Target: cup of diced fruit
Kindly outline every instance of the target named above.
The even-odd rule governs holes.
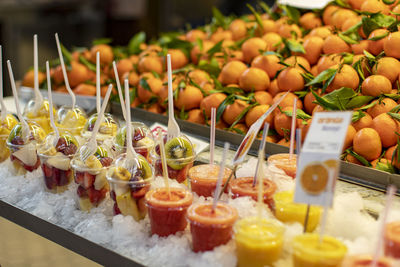
[[[119,126],[118,122],[117,122],[111,114],[107,113],[105,113],[103,118],[103,122],[101,124],[98,132],[96,135],[96,139],[99,144],[100,144],[107,140],[107,139],[111,139],[116,136]],[[83,129],[82,133],[82,137],[86,138],[84,139],[89,139],[92,135],[93,129],[98,117],[97,113],[91,116],[87,121]]]
[[[18,120],[11,114],[7,114],[4,118],[0,118],[0,162],[2,162],[6,160],[10,155],[10,151],[8,148],[6,143],[11,131],[18,122]]]

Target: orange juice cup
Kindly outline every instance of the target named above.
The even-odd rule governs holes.
[[[278,168],[284,171],[287,175],[292,177],[293,178],[297,177],[296,176],[297,162],[297,155],[293,154],[291,160],[290,158],[290,154],[288,153],[280,153],[282,154],[277,154],[269,156],[268,159],[268,163],[274,165]]]
[[[182,188],[170,188],[171,199],[168,195],[167,188],[159,188],[149,191],[145,196],[145,202],[147,207],[151,225],[151,232],[160,236],[167,236],[183,230],[187,227],[186,213],[187,209],[192,203],[193,197],[191,192]]]
[[[294,267],[337,267],[341,266],[342,261],[345,256],[347,252],[347,247],[343,243],[336,239],[332,237],[328,236],[324,236],[320,244],[320,236],[317,234],[311,234],[307,233],[295,237],[292,242],[293,248],[293,257]]]
[[[217,182],[220,166],[213,164],[204,164],[195,166],[189,169],[188,178],[189,176],[192,191],[196,193],[200,196],[208,197],[212,196],[215,190]],[[228,168],[224,168],[224,174],[222,180],[222,184],[225,184],[228,178],[233,171]],[[227,193],[227,188],[226,191]]]
[[[232,197],[232,198],[243,197],[248,196],[257,201],[258,193],[258,183],[253,188],[253,177],[240,177],[242,178],[232,179],[229,185]],[[264,199],[264,203],[268,204],[269,207],[272,208],[273,201],[272,197],[276,190],[277,186],[272,180],[264,179],[263,183]]]
[[[400,221],[396,221],[390,223],[386,225],[385,229],[384,238],[384,244],[385,254],[394,258],[399,259],[400,257]]]
[[[371,255],[352,255],[354,256],[350,256],[346,257],[342,263],[341,267],[368,267],[372,266],[372,263],[373,259]],[[378,259],[376,263],[376,267],[393,267],[395,266],[393,260],[389,258],[383,257],[382,257]]]
[[[216,247],[227,243],[232,238],[233,226],[237,219],[238,215],[236,209],[226,204],[218,203],[214,212],[212,210],[212,203],[198,203],[189,207],[187,216],[190,223],[193,247],[192,248],[194,252],[213,250]]]

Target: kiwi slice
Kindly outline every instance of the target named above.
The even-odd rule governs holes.
[[[152,176],[152,170],[148,162],[142,155],[138,155],[138,172],[141,172],[142,174],[143,179],[146,179]]]
[[[97,120],[97,116],[92,116],[94,117],[89,118],[86,123],[84,127],[87,131],[92,131]]]
[[[22,126],[19,122],[18,124],[14,126],[10,133],[8,137],[8,142],[11,143],[13,139],[17,136],[20,136],[22,132]]]
[[[65,139],[65,140],[67,144],[68,145],[72,143],[73,144],[77,147],[78,147],[78,142],[74,136],[65,134],[63,135],[62,135],[59,137]]]
[[[191,160],[192,159],[185,160],[183,159],[192,157],[194,155],[193,148],[190,142],[186,139],[182,137],[176,137],[166,142],[165,146],[165,150],[167,161],[167,165],[173,169],[178,170],[179,170],[185,167]]]
[[[116,144],[120,147],[124,147],[125,146],[126,136],[126,128],[125,126],[121,128],[120,129],[117,134],[115,140],[116,140]]]
[[[108,154],[107,149],[106,151],[103,147],[99,146],[98,145],[96,152],[95,151],[95,156],[99,158],[103,158],[108,157]]]

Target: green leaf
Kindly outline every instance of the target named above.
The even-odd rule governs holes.
[[[298,96],[300,98],[304,98],[307,94],[309,92],[305,91],[297,91],[293,93]]]
[[[286,42],[288,48],[291,52],[296,53],[301,53],[305,54],[305,50],[302,44],[293,39],[287,39]]]
[[[61,42],[60,45],[63,57],[64,57],[64,62],[66,65],[66,66],[70,68],[71,67],[72,55],[69,50],[65,48],[65,47]]]
[[[366,116],[365,112],[364,112],[360,110],[356,110],[358,111],[354,111],[352,117],[352,121],[353,123],[358,121],[359,120],[363,117]]]
[[[366,56],[368,60],[375,61],[376,60],[375,56],[369,53],[368,51],[364,50],[363,52],[365,56]]]
[[[289,6],[281,6],[282,9],[287,16],[297,24],[299,23],[299,21],[301,14],[299,10],[293,7]]]
[[[358,109],[362,110],[366,110],[374,106],[379,102],[376,101],[374,101],[369,104]]]
[[[128,53],[132,55],[133,54],[137,54],[141,52],[140,45],[145,42],[146,38],[146,36],[145,32],[140,32],[138,33],[132,37],[128,44]]]
[[[391,112],[387,112],[388,116],[389,114],[390,116],[398,121],[400,121],[400,114]]]
[[[235,100],[235,96],[233,95],[228,95],[221,103],[218,107],[216,111],[216,121],[217,123],[220,119],[224,111],[228,105],[233,104]]]
[[[318,75],[310,82],[305,85],[308,86],[309,86],[321,83],[329,79],[337,73],[337,69],[327,69],[323,71]]]
[[[242,120],[242,118],[246,115],[249,110],[255,106],[259,105],[257,104],[254,104],[247,106],[238,116],[234,122],[233,122],[229,128],[230,129],[232,129],[236,124]]]
[[[92,41],[92,44],[93,46],[101,44],[109,44],[113,41],[112,40],[111,38],[99,38],[101,39],[96,39]]]
[[[315,101],[325,109],[330,110],[338,110],[337,106],[333,103],[321,97],[313,91],[311,91],[314,96],[316,99]]]
[[[217,90],[212,90],[210,91],[211,95],[213,93],[222,93],[220,92],[224,93],[229,94],[227,95],[239,93],[240,94],[244,94],[244,91],[241,89],[237,87],[222,87],[221,89]]]
[[[374,13],[376,14],[372,14],[369,16],[364,16],[362,19],[363,26],[363,30],[367,37],[368,36],[369,36],[371,32],[377,29],[381,28],[385,28],[390,26],[397,21],[394,17],[393,17],[379,13]]]
[[[221,13],[219,9],[214,6],[212,8],[213,19],[214,18],[216,22],[217,27],[218,26],[220,26],[224,28],[225,29],[227,29],[229,25],[228,24],[225,16]]]
[[[260,16],[256,11],[251,5],[247,3],[246,6],[248,7],[255,17],[257,23],[259,27],[259,28],[263,30],[263,25],[262,20]]]
[[[139,80],[139,85],[145,89],[146,90],[151,92],[151,89],[147,81],[147,77],[144,77]]]
[[[369,17],[364,16],[362,19],[362,25],[363,31],[366,36],[369,36],[371,32],[375,30],[380,28],[380,26],[373,20]]]
[[[387,32],[381,35],[375,36],[367,39],[367,40],[376,41],[380,40],[388,36],[389,34],[389,32]]]
[[[355,44],[360,43],[356,40],[354,40],[348,36],[345,35],[341,33],[339,33],[338,36],[344,41],[349,44]]]
[[[345,31],[341,33],[344,35],[348,35],[348,34],[357,32],[358,30],[362,25],[362,21],[359,22],[348,29]]]
[[[237,133],[242,135],[246,134],[241,130],[237,128],[233,127],[229,130],[232,130]]]
[[[348,149],[350,150],[348,150],[349,154],[353,156],[365,166],[371,167],[371,164],[363,157],[352,150]]]
[[[95,65],[87,60],[86,58],[81,55],[79,55],[79,61],[89,69],[94,72],[96,72],[96,65]]]
[[[296,118],[299,119],[303,120],[307,120],[312,118],[312,116],[311,116],[306,113],[301,109],[296,109]],[[289,117],[292,117],[293,113],[292,110],[286,111],[284,111],[282,110],[283,113]]]
[[[400,104],[398,105],[397,105],[393,108],[389,111],[395,113],[396,113],[400,111]]]
[[[183,106],[180,111],[179,118],[183,120],[186,120],[189,116],[187,111],[186,113],[184,107]]]
[[[387,0],[382,0],[383,3],[387,5],[391,5],[395,3],[397,0],[391,0],[393,1]]]
[[[374,97],[370,96],[360,95],[362,96],[356,96],[349,101],[346,106],[346,109],[354,109],[362,106],[370,102]]]
[[[385,163],[380,161],[378,162],[377,163],[375,169],[382,171],[383,171],[394,174],[395,173],[395,169],[393,165],[387,162]]]
[[[223,39],[222,41],[221,39],[221,41],[217,43],[207,51],[207,53],[210,59],[215,53],[220,52],[221,52],[222,48]]]
[[[213,57],[209,62],[206,60],[200,60],[199,65],[198,63],[198,68],[207,72],[210,74],[216,76],[217,78],[221,70],[219,66],[218,61]]]

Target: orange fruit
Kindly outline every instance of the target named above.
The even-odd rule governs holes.
[[[326,92],[331,92],[335,90],[339,89],[342,87],[347,87],[352,89],[355,90],[358,88],[359,82],[359,78],[357,73],[351,66],[344,64],[340,70],[337,73],[332,81],[329,85],[326,90]],[[339,65],[335,65],[330,68],[336,69],[340,66]]]
[[[366,160],[371,161],[376,159],[380,156],[382,149],[382,145],[380,137],[378,133],[375,129],[371,128],[363,128],[356,133],[353,140],[353,150],[358,154],[364,157]]]
[[[145,105],[145,110],[149,112],[160,114],[163,112],[163,108],[157,103],[154,103],[150,105]]]
[[[350,124],[347,130],[346,136],[344,141],[343,150],[345,150],[349,147],[352,146],[353,140],[354,137],[356,133],[356,129],[351,125]]]
[[[222,115],[223,120],[229,125],[233,124],[237,118],[245,108],[247,108],[249,104],[242,100],[238,99],[236,99],[233,104],[226,106],[226,107]]]
[[[261,29],[258,24],[256,30],[256,35],[259,36],[261,36],[267,33],[271,32],[275,32],[277,31],[277,27],[276,26],[275,21],[274,21],[270,19],[269,19],[262,20],[262,22],[263,28]]]
[[[361,69],[363,73],[365,79],[367,77],[371,74],[371,69],[369,65],[367,57],[362,54],[358,54],[360,55],[355,55],[353,56],[353,60],[352,67],[354,68],[357,61],[361,60]]]
[[[344,159],[344,161],[355,164],[360,165],[362,165],[362,163],[356,158],[352,155],[351,154],[347,154]]]
[[[132,71],[134,68],[132,63],[129,59],[125,58],[126,59],[122,59],[117,62],[117,69],[119,77],[120,78],[126,73]],[[112,73],[114,73],[113,71]],[[114,78],[114,75],[113,76]]]
[[[126,73],[124,74],[122,78],[123,79],[128,79],[130,87],[131,86],[137,86],[139,82],[139,75],[134,71],[130,71],[132,72]]]
[[[240,61],[244,61],[243,56],[243,52],[240,50],[228,50],[227,55],[228,53],[228,61],[233,61],[235,60]]]
[[[316,99],[312,92],[309,92],[305,95],[304,100],[304,107],[305,111],[309,114],[312,114],[312,112],[317,105],[316,103],[313,103]]]
[[[309,63],[309,64],[313,65],[317,63],[322,53],[322,49],[324,42],[324,41],[321,37],[315,36],[311,36],[306,39],[303,44],[304,49],[306,53],[305,52],[304,57]]]
[[[367,95],[376,97],[382,94],[386,94],[390,93],[392,89],[392,85],[389,79],[388,80],[385,76],[379,75],[372,75],[368,77],[362,82],[361,89],[363,95]]]
[[[268,91],[271,95],[272,96],[274,97],[275,96],[280,92],[280,90],[277,84],[277,79],[275,79],[270,82],[270,87]]]
[[[149,72],[153,71],[159,74],[162,74],[163,72],[163,63],[161,57],[155,56],[146,56],[141,58],[140,59],[138,65],[138,70],[140,73]]]
[[[332,14],[331,21],[331,25],[339,29],[341,29],[343,25],[343,24],[346,20],[347,19],[352,17],[356,17],[357,15],[355,12],[349,9],[340,9],[338,10]]]
[[[195,70],[190,71],[188,75],[190,79],[194,82],[198,84],[202,84],[200,83],[205,82],[211,81],[211,79],[208,73],[202,70],[198,69],[193,69]]]
[[[256,56],[260,55],[260,50],[265,50],[267,47],[267,43],[262,39],[257,37],[253,37],[245,41],[242,45],[242,49],[244,61],[247,63],[251,63],[251,62]]]
[[[210,82],[202,82],[200,85],[201,87],[205,93],[205,94],[209,95],[212,90],[216,90],[215,89],[214,85]],[[231,87],[231,85],[228,85],[228,87]]]
[[[205,119],[201,109],[193,109],[188,112],[188,118],[185,120],[187,121],[200,124],[205,124]]]
[[[274,119],[273,117],[275,131],[281,136],[287,137],[290,136],[291,125],[292,117],[287,116],[285,113],[281,112],[280,112],[276,114],[275,113]],[[289,106],[282,108],[283,111],[292,111],[293,109],[293,107]]]
[[[364,50],[368,51],[369,40],[361,40],[360,42],[356,44],[352,44],[351,46],[352,52],[356,55],[362,55],[364,54]]]
[[[396,132],[398,132],[398,122],[394,120],[391,116],[386,113],[383,113],[373,118],[371,128],[375,129],[378,133],[380,137],[382,144],[382,146],[386,148],[387,147],[393,146],[396,144],[398,136],[397,136]]]
[[[338,6],[334,5],[328,5],[323,11],[322,19],[324,23],[324,24],[329,25],[331,24],[332,15],[338,10],[341,9]]]
[[[103,85],[102,87],[101,85],[100,92],[101,97],[103,97],[104,98],[108,90],[108,85]],[[116,94],[118,93],[116,88],[115,85],[112,89],[112,94]]]
[[[376,55],[377,55],[382,52],[384,43],[385,41],[388,37],[387,36],[375,41],[371,40],[368,40],[368,50],[371,54]],[[370,39],[376,37],[381,37],[387,34],[388,34],[388,30],[384,29],[377,29],[373,31],[372,31],[369,36],[368,39]]]
[[[239,61],[230,61],[223,67],[218,77],[218,79],[223,85],[230,84],[237,84],[241,75],[247,68],[247,67],[243,62]]]
[[[384,157],[398,169],[400,169],[400,162],[397,157],[397,145],[396,145],[387,149],[385,153]],[[393,156],[394,153],[394,158]],[[393,157],[393,162],[392,160]]]
[[[313,76],[316,77],[318,74],[318,67],[316,63],[314,66],[312,66],[310,71]]]
[[[351,49],[349,44],[348,44],[338,36],[336,35],[329,35],[324,41],[324,43],[322,47],[322,50],[324,54],[331,54],[338,53],[351,52]]]
[[[371,127],[372,123],[372,116],[367,113],[363,113],[366,115],[355,122],[352,122],[353,127],[358,131],[363,128],[370,127]]]
[[[280,60],[276,55],[259,55],[253,59],[252,64],[251,62],[251,67],[255,67],[264,70],[268,75],[270,79],[274,78],[277,72],[278,71],[284,67],[283,65],[279,64]]]
[[[241,88],[247,92],[254,90],[257,91],[264,91],[268,89],[270,85],[270,81],[269,77],[266,72],[261,69],[252,67],[250,67],[242,73],[239,79],[239,84],[240,88]]]
[[[73,89],[73,92],[77,95],[95,96],[96,94],[96,87],[92,85],[83,83],[82,83]]]
[[[389,15],[390,10],[389,7],[382,2],[378,0],[365,0],[362,5],[361,4],[360,10],[365,12],[365,11],[373,13],[375,13],[379,12],[385,15]]]
[[[327,38],[328,36],[332,34],[332,33],[329,27],[327,26],[321,26],[323,27],[318,27],[311,30],[309,34],[306,36],[310,37],[314,36],[319,37],[323,39]]]
[[[223,40],[231,40],[232,38],[232,32],[227,30],[222,30],[224,29],[220,28],[211,35],[210,40],[215,43],[217,43]]]
[[[280,101],[279,107],[283,108],[286,107],[293,107],[294,101],[294,99],[297,99],[297,103],[296,104],[298,109],[302,109],[303,107],[302,101],[293,93],[291,92],[289,92],[281,102]],[[273,100],[273,104],[274,104],[287,92],[281,92],[274,96]],[[275,109],[275,111],[279,111],[279,109]]]
[[[392,12],[395,13],[400,14],[400,4],[395,3],[397,4],[397,5],[393,7]],[[390,15],[394,17],[398,20],[400,19],[400,16],[398,15],[392,14]]]
[[[259,103],[261,105],[268,105],[272,104],[272,98],[271,94],[265,91],[257,91],[254,93],[254,97],[257,103]]]
[[[283,61],[287,64],[288,64],[292,67],[294,67],[298,68],[303,71],[303,68],[300,67],[303,66],[306,70],[310,71],[310,64],[307,60],[307,59],[301,56],[290,56]]]
[[[361,21],[361,17],[355,16],[357,17],[350,17],[346,19],[345,20],[342,25],[341,28],[342,31],[345,31],[349,29]]]
[[[141,102],[146,103],[153,97],[157,97],[163,86],[163,82],[159,79],[155,78],[147,78],[146,81],[147,83],[149,88],[146,88],[141,85],[141,82],[139,82],[138,91],[137,90],[138,98],[139,98]],[[143,77],[143,75],[142,74],[141,79],[145,79],[147,77]]]
[[[100,52],[100,64],[102,65],[106,65],[111,64],[114,58],[112,47],[106,44],[100,44],[92,47],[90,51],[91,55],[91,61],[94,63],[96,63],[96,53],[99,52]]]
[[[398,76],[400,73],[400,62],[396,59],[392,57],[382,57],[376,62],[372,69],[373,74],[383,75],[384,76],[389,79],[392,84],[397,80]]]
[[[238,123],[231,128],[234,128],[230,130],[231,132],[241,134],[246,134],[248,130],[248,127],[243,123]],[[234,129],[236,130],[233,130]]]
[[[279,48],[283,46],[282,39],[280,35],[274,32],[269,32],[271,33],[266,33],[266,34],[262,36],[262,38],[266,43],[266,50],[269,51],[276,51],[278,47]]]
[[[71,61],[71,68],[68,70],[67,68],[67,74],[70,86],[73,87],[77,86],[82,83],[86,81],[90,78],[89,70],[82,64],[74,61]]]
[[[201,50],[197,43],[195,44],[190,53],[191,60],[194,64],[198,64],[199,60],[202,59],[206,59],[208,58],[207,51],[214,46],[214,43],[210,41],[206,40],[203,40],[202,43],[202,48]]]
[[[279,27],[277,32],[281,37],[286,38],[296,38],[294,39],[300,38],[302,37],[302,33],[298,25],[294,24],[288,24],[284,23]]]
[[[331,54],[333,55],[325,55],[323,56],[319,59],[317,64],[318,68],[318,73],[320,73],[325,70],[328,69],[337,64],[339,64],[343,61],[341,56],[336,54]]]
[[[376,104],[367,110],[367,111],[371,116],[373,118],[383,113],[384,113],[388,112],[394,108],[397,104],[393,99],[389,98],[383,98],[381,101],[375,100]]]
[[[203,40],[207,37],[205,32],[202,31],[197,29],[193,29],[186,33],[186,40],[190,42],[196,42],[197,40],[198,39]]]
[[[34,70],[32,69],[28,71],[27,71],[24,76],[23,78],[22,85],[27,87],[34,88]],[[38,72],[38,81],[39,86],[43,83],[46,78],[46,75],[43,73],[39,71]]]
[[[139,56],[137,55],[131,55],[129,58],[129,59],[133,65],[137,65],[139,61]]]
[[[232,21],[233,22],[229,25],[229,29],[232,33],[232,39],[236,41],[241,39],[245,37],[247,33],[246,23],[242,20],[240,19],[236,19]]]
[[[360,10],[361,6],[365,1],[366,0],[347,0],[347,3],[354,9]]]
[[[188,64],[188,59],[186,55],[179,49],[169,49],[168,52],[171,56],[171,67],[173,70],[182,68]]]
[[[385,41],[384,44],[384,49],[386,56],[393,57],[399,59],[400,59],[400,49],[399,51],[400,43],[400,32],[391,32]]]
[[[281,139],[277,142],[275,142],[279,145],[285,146],[286,147],[290,147],[290,140],[286,138],[283,138]]]
[[[300,17],[299,22],[301,26],[307,30],[309,30],[313,29],[322,25],[322,22],[320,18],[316,16],[316,14],[312,12],[307,12]]]
[[[297,68],[292,67],[288,67],[278,74],[277,79],[277,84],[281,92],[282,91],[300,91],[304,89],[305,83],[303,78],[301,74],[302,74],[303,71]]]
[[[178,110],[180,110],[184,109],[185,111],[200,107],[200,104],[203,99],[203,95],[200,89],[196,87],[190,85],[186,85],[186,87],[182,89],[179,89],[178,97],[177,98],[174,102],[175,106]]]
[[[387,160],[386,158],[378,158],[378,159],[371,161],[371,164],[372,168],[377,169],[377,167],[378,163],[382,164],[387,165],[387,167],[391,168],[391,160]]]
[[[245,122],[248,127],[249,127],[263,115],[270,107],[270,105],[259,105],[252,108],[246,113],[245,118]],[[264,123],[268,123],[271,125],[273,122],[273,114],[270,114],[264,121]]]
[[[200,104],[200,108],[206,115],[209,119],[211,116],[211,109],[213,108],[217,109],[220,104],[224,101],[227,96],[225,94],[221,93],[215,93],[203,98],[203,99]]]

